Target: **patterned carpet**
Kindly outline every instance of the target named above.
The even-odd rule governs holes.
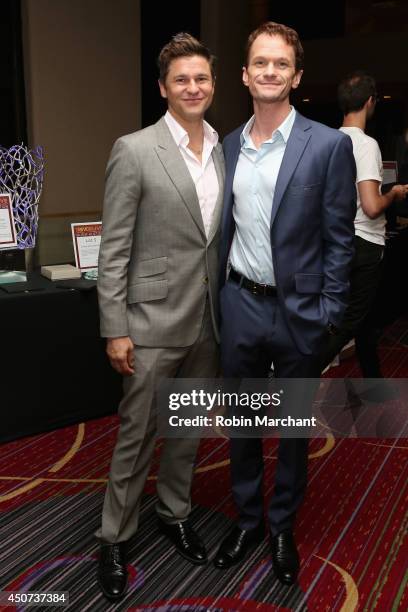
[[[280,585],[273,577],[267,540],[258,547],[246,562],[223,573],[212,566],[194,567],[177,555],[156,529],[154,506],[154,485],[159,448],[152,467],[143,502],[140,528],[129,552],[130,586],[126,599],[116,605],[109,604],[100,593],[95,582],[97,544],[92,536],[99,522],[104,489],[117,428],[117,417],[107,417],[53,432],[4,444],[0,450],[0,589],[19,591],[69,591],[70,603],[65,609],[74,611],[151,610],[186,612],[255,610],[262,612],[278,610],[351,612],[355,610],[395,611],[408,609],[407,532],[408,523],[407,466],[408,440],[337,440],[331,438],[310,441],[309,489],[296,524],[296,536],[302,561],[299,584],[291,588]],[[202,441],[194,480],[192,520],[205,540],[212,556],[235,515],[229,487],[228,442],[220,439]],[[381,353],[385,376],[408,377],[408,349],[400,343],[408,323],[400,320],[388,330],[382,342]],[[277,441],[268,439],[265,443],[266,481],[265,500],[271,495]],[[360,375],[353,358],[336,367],[335,376]]]

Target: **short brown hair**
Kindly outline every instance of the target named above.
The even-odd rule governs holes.
[[[172,37],[172,38],[162,49],[158,58],[159,76],[159,80],[164,83],[169,70],[170,64],[173,60],[183,57],[189,57],[197,55],[205,58],[209,63],[213,80],[215,77],[215,57],[210,52],[208,48],[190,34],[188,33],[180,32]]]
[[[266,34],[270,36],[274,36],[278,35],[282,37],[288,45],[293,47],[295,55],[295,66],[296,72],[303,69],[304,59],[304,52],[297,32],[293,29],[285,25],[270,21],[269,21],[262,24],[249,35],[246,47],[246,65],[248,62],[249,54],[253,43],[257,37],[263,34]]]

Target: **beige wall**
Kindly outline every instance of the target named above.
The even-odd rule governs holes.
[[[113,142],[118,136],[140,128],[140,33],[139,0],[23,0],[23,37],[29,144],[44,146],[46,167],[43,193],[40,202],[40,232],[36,251],[38,263],[53,263],[71,260],[73,256],[69,225],[71,221],[100,219],[106,161]]]

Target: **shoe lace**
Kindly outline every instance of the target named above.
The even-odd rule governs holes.
[[[107,556],[106,557],[106,561],[110,564],[118,566],[122,566],[124,563],[123,555],[119,545],[114,545],[109,547]]]
[[[185,546],[190,545],[193,541],[195,544],[199,541],[197,535],[190,525],[187,522],[186,524],[180,523],[180,532],[182,541]]]

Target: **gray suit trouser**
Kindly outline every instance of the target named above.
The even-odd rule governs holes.
[[[129,540],[137,530],[141,497],[148,474],[155,445],[156,422],[155,401],[155,389],[162,378],[178,377],[185,378],[211,378],[216,376],[218,369],[218,348],[215,341],[209,306],[207,301],[200,334],[193,346],[168,348],[135,347],[135,372],[132,376],[124,378],[124,395],[119,407],[120,426],[111,464],[108,484],[103,507],[101,527],[95,535],[104,542],[115,543]],[[157,482],[157,500],[156,511],[162,520],[169,523],[186,520],[191,510],[191,488],[195,458],[199,443],[199,438],[185,439],[176,438],[163,440]]]

